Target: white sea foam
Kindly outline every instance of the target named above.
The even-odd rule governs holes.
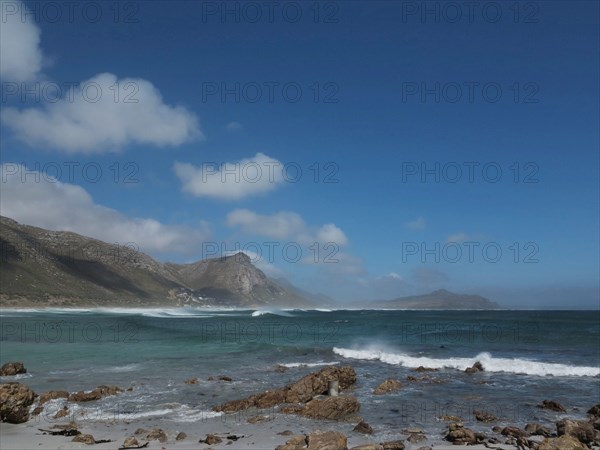
[[[459,357],[442,359],[423,357],[416,357],[401,353],[395,353],[372,349],[351,349],[334,347],[333,352],[345,358],[364,360],[378,360],[388,364],[409,367],[417,367],[421,366],[440,369],[445,368],[451,368],[462,370],[472,366],[475,362],[480,361],[486,372],[505,372],[541,376],[549,375],[558,376],[588,376],[592,377],[600,375],[600,367],[573,366],[557,363],[547,363],[517,358],[497,358],[487,353],[481,353],[472,358]]]
[[[337,362],[317,362],[315,363],[285,363],[280,365],[290,368],[305,367],[313,367],[324,366],[340,364]]]
[[[252,313],[252,317],[257,317],[269,314],[274,315],[286,317],[294,317],[293,314],[283,310],[268,310],[264,309],[266,310],[259,310],[255,311]]]

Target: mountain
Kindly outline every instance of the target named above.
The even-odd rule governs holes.
[[[246,255],[240,253],[231,256],[200,261],[190,264],[161,263],[143,253],[121,245],[107,243],[70,232],[48,230],[20,224],[11,219],[0,216],[0,306],[178,306],[191,304],[201,306],[221,306],[251,308],[265,306],[294,307],[309,307],[315,305],[295,290],[279,285],[254,266]]]
[[[440,289],[424,295],[402,297],[393,300],[377,301],[369,303],[368,307],[377,308],[402,309],[438,309],[442,310],[453,309],[470,309],[479,310],[500,309],[498,304],[488,299],[478,295],[469,295],[452,293],[444,289]]]

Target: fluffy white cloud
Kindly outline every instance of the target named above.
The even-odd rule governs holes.
[[[333,223],[328,224],[318,227],[309,227],[300,215],[296,213],[288,211],[282,211],[269,215],[261,215],[247,209],[237,209],[227,214],[226,223],[229,227],[239,227],[245,234],[263,236],[269,238],[282,240],[285,239],[292,240],[302,245],[308,245],[317,242],[323,245],[331,242],[336,244],[341,247],[348,244],[348,240],[344,232]]]
[[[24,4],[17,0],[0,0],[0,76],[4,81],[23,82],[34,80],[38,77],[42,66],[43,57],[40,47],[40,29],[33,22],[31,15],[25,14],[26,8]]]
[[[405,224],[407,228],[408,228],[412,230],[421,230],[425,228],[426,226],[426,222],[424,218],[422,217],[418,217],[418,218],[412,221],[410,221]]]
[[[236,132],[242,130],[243,128],[242,124],[236,121],[231,121],[233,122],[229,122],[225,127],[226,131],[231,132]]]
[[[449,235],[446,240],[446,243],[460,243],[465,242],[471,239],[471,237],[467,234],[463,232],[459,232],[461,233],[457,233]]]
[[[188,163],[175,162],[173,170],[182,183],[183,191],[198,197],[207,197],[228,200],[238,200],[246,197],[265,193],[274,189],[284,181],[283,172],[283,163],[262,153],[257,153],[255,156],[232,163],[228,162],[220,164],[215,162],[207,162],[198,167]]]
[[[119,79],[114,75],[107,72],[97,75],[65,93],[59,101],[44,104],[42,108],[29,108],[21,110],[12,107],[3,109],[1,116],[3,123],[14,131],[19,138],[32,146],[51,147],[66,153],[82,153],[87,154],[117,151],[127,144],[147,144],[159,146],[176,146],[195,139],[203,139],[203,133],[199,130],[196,116],[181,106],[172,106],[165,104],[159,91],[148,80],[132,78]]]
[[[166,225],[150,218],[130,218],[115,210],[95,203],[89,193],[80,186],[59,182],[45,175],[37,178],[27,171],[27,176],[22,176],[23,167],[19,165],[16,174],[13,165],[7,168],[5,164],[0,167],[3,177],[0,193],[0,214],[11,218],[21,223],[53,230],[70,231],[111,243],[134,243],[142,251],[153,254],[168,253],[191,254],[198,251],[202,243],[211,236],[208,225],[202,221],[196,228]]]

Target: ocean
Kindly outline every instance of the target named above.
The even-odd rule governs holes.
[[[472,430],[490,430],[490,425],[474,421],[473,411],[483,410],[500,418],[498,423],[522,426],[532,421],[552,426],[561,414],[536,407],[544,400],[554,400],[565,406],[568,416],[585,418],[587,409],[600,402],[600,311],[466,311],[296,310],[250,311],[193,309],[111,309],[1,310],[0,362],[23,361],[29,372],[15,377],[38,393],[50,390],[89,390],[101,384],[134,389],[96,402],[79,404],[71,410],[76,420],[98,423],[133,422],[190,430],[199,421],[245,420],[257,412],[244,412],[229,416],[214,413],[211,408],[217,404],[281,386],[329,364],[354,366],[358,380],[352,392],[361,404],[360,415],[375,428],[382,440],[397,438],[405,428],[420,428],[430,435],[442,437],[447,425],[439,417],[446,415],[459,416]],[[387,378],[398,379],[403,385],[397,392],[378,396],[371,391]],[[306,419],[262,411],[299,428],[306,425]],[[479,360],[486,371],[473,374],[463,372]],[[62,400],[54,400],[47,405],[48,416],[62,407]],[[420,366],[439,370],[428,372],[414,371]],[[231,377],[231,382],[217,380],[222,375]],[[287,367],[285,371],[273,370],[279,365]],[[197,377],[197,384],[184,383]]]

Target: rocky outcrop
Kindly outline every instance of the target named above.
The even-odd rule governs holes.
[[[399,380],[392,379],[388,379],[383,382],[378,386],[374,389],[373,394],[376,395],[381,395],[394,392],[399,390],[402,386]]]
[[[583,444],[572,436],[564,435],[557,438],[547,439],[540,443],[538,450],[588,450],[588,447]]]
[[[276,447],[276,450],[347,450],[347,439],[345,435],[336,431],[328,431],[324,432],[317,432],[306,435],[300,435],[294,436],[284,444]]]
[[[85,402],[98,400],[106,396],[115,395],[120,392],[122,392],[121,388],[114,386],[98,386],[98,387],[88,392],[80,391],[72,393],[68,396],[68,400],[74,402]]]
[[[594,428],[593,424],[586,421],[565,419],[556,423],[557,433],[559,437],[565,435],[570,436],[585,444],[595,444],[600,445],[600,432]]]
[[[282,388],[276,390],[268,391],[248,397],[244,399],[230,401],[212,408],[217,412],[236,412],[250,407],[263,408],[269,408],[282,403],[305,403],[309,401],[314,397],[318,395],[322,395],[327,393],[329,381],[337,380],[341,391],[346,390],[356,382],[356,374],[353,368],[348,366],[339,367],[337,366],[327,366],[318,372],[314,372],[307,375],[301,379]]]
[[[83,443],[87,445],[94,445],[96,442],[95,438],[92,435],[88,434],[79,434],[72,439],[72,442]]]
[[[29,408],[33,403],[35,398],[35,394],[30,388],[23,384],[14,382],[0,385],[0,422],[16,423],[23,423],[29,421]]]
[[[545,400],[541,403],[543,404],[538,405],[539,408],[544,409],[550,410],[552,411],[565,413],[566,409],[559,403],[555,401],[549,400]]]
[[[455,445],[474,445],[478,443],[483,441],[483,437],[477,434],[469,429],[464,427],[463,423],[452,423],[448,425],[448,432],[445,439],[451,442]]]
[[[360,421],[353,429],[353,431],[360,433],[367,434],[373,434],[373,429],[368,423],[364,421]]]
[[[54,399],[63,398],[67,399],[70,395],[69,392],[65,391],[59,391],[53,390],[55,391],[50,391],[40,394],[38,400],[38,405],[41,406],[47,402]]]
[[[467,373],[471,374],[479,372],[484,371],[484,368],[480,361],[478,361],[474,363],[473,366],[465,369],[465,373]]]
[[[475,410],[473,413],[475,417],[476,420],[482,422],[487,423],[494,422],[498,420],[495,416],[485,411]]]
[[[0,367],[0,376],[13,376],[26,373],[27,371],[22,362],[8,362]]]
[[[205,438],[199,440],[199,443],[203,443],[209,445],[215,445],[220,443],[224,440],[222,438],[213,434],[207,434]]]
[[[550,437],[551,435],[551,431],[547,428],[541,425],[542,424],[532,423],[528,423],[525,427],[525,432],[530,436],[539,436]]]
[[[301,409],[296,413],[308,418],[315,419],[340,420],[347,418],[352,415],[357,413],[360,409],[360,404],[356,398],[352,396],[339,396],[333,397],[316,398],[310,401]]]

